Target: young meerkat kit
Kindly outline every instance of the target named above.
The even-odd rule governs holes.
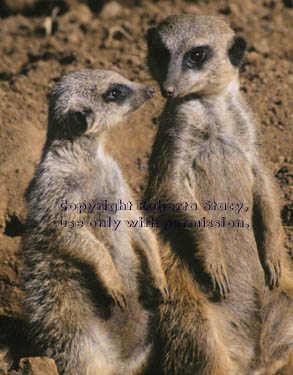
[[[145,195],[144,207],[151,212],[159,224],[164,245],[162,249],[162,260],[170,292],[170,300],[160,307],[159,327],[162,358],[159,363],[164,374],[189,375],[236,375],[260,374],[273,375],[282,368],[283,374],[291,374],[293,363],[293,340],[292,265],[283,249],[283,235],[278,201],[273,181],[263,166],[258,155],[255,120],[239,92],[238,68],[244,54],[246,43],[242,37],[236,35],[224,21],[215,16],[173,15],[148,31],[148,63],[151,74],[159,83],[163,96],[168,99],[159,121],[159,126],[149,163],[149,180]]]
[[[148,228],[129,228],[126,220],[135,220],[141,214],[131,209],[132,196],[117,164],[103,149],[103,139],[105,133],[153,96],[153,88],[129,81],[116,72],[97,70],[79,70],[62,78],[51,95],[49,106],[48,134],[41,161],[30,184],[26,194],[28,209],[27,229],[23,241],[24,270],[22,284],[24,292],[24,310],[32,340],[39,354],[55,358],[60,374],[69,375],[97,375],[142,374],[152,351],[151,322],[151,312],[142,304],[140,283],[143,271],[148,282],[166,298],[167,292],[166,280],[161,265],[156,239]],[[141,269],[140,260],[144,260],[145,270]]]

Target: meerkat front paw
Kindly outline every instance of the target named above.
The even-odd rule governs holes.
[[[264,268],[266,279],[267,284],[269,285],[270,289],[272,289],[279,286],[279,283],[281,275],[281,266],[280,259],[278,254],[270,254],[270,256],[266,256],[264,260]]]
[[[222,298],[226,298],[227,294],[230,292],[230,288],[227,274],[226,269],[223,262],[219,262],[219,260],[218,259],[217,263],[210,263],[206,265],[206,271],[211,278],[212,283],[213,287],[213,291],[219,293],[219,294]]]
[[[164,275],[165,274],[161,274],[155,278],[152,284],[155,289],[158,289],[165,302],[169,297],[169,292],[166,279]]]
[[[230,291],[229,282],[224,260],[222,254],[222,250],[217,236],[213,236],[208,232],[206,230],[204,241],[200,243],[200,251],[202,255],[203,259],[203,263],[204,271],[208,274],[211,279],[212,284],[214,292],[219,294],[220,297],[225,298]]]
[[[126,310],[128,306],[127,303],[127,299],[123,293],[119,290],[112,289],[110,293],[110,295],[113,299],[115,303],[120,309],[122,311]]]
[[[121,288],[117,287],[113,288],[108,289],[108,292],[117,306],[119,307],[121,311],[125,311],[128,307],[127,299]]]

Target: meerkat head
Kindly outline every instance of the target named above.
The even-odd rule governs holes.
[[[123,77],[118,73],[111,71],[82,69],[65,76],[57,83],[55,88],[50,97],[49,110],[48,139],[73,139],[79,136],[86,135],[98,136],[106,130],[125,119],[128,114],[138,108],[148,99],[152,97],[154,90],[152,87],[132,82]]]
[[[219,94],[238,74],[238,68],[244,54],[246,43],[242,37],[236,36],[232,30],[221,18],[214,16],[202,16],[185,14],[170,16],[154,28],[149,29],[147,34],[148,52],[148,63],[151,74],[158,82],[164,97],[179,97],[194,93],[200,95]]]

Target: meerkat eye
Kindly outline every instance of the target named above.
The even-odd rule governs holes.
[[[200,62],[204,60],[206,55],[205,49],[201,47],[197,48],[195,48],[195,49],[191,51],[190,57],[191,61],[196,62]]]
[[[119,103],[119,104],[123,103],[125,99],[131,95],[132,91],[129,87],[122,85],[118,85],[111,87],[103,96],[103,97],[106,103],[113,102]]]
[[[200,68],[204,62],[208,60],[211,57],[212,53],[210,47],[206,46],[202,46],[194,48],[186,54],[185,59],[186,67],[189,68],[194,68],[192,67]]]
[[[120,94],[121,96],[121,91],[117,88],[115,88],[111,90],[108,95],[108,99],[113,100],[115,100]]]

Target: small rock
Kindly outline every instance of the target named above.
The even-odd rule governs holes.
[[[12,366],[13,362],[12,355],[8,346],[4,345],[0,345],[0,375],[6,375],[10,367]]]
[[[3,0],[3,2],[10,11],[15,12],[20,12],[24,10],[25,9],[30,9],[34,7],[38,0]]]
[[[44,357],[29,357],[27,358],[22,358],[20,361],[19,367],[22,371],[22,375],[58,375],[58,371],[54,360],[50,358]]]
[[[109,19],[118,17],[122,12],[122,6],[115,1],[110,1],[110,2],[106,4],[100,14],[101,18],[104,19]]]
[[[268,40],[265,40],[263,39],[258,42],[257,47],[258,51],[262,53],[262,54],[267,53],[269,54],[271,52],[270,47]]]
[[[59,18],[60,28],[64,27],[64,25],[77,23],[86,25],[90,23],[92,19],[92,14],[89,8],[84,4],[79,4],[66,13],[61,17]]]
[[[77,17],[79,22],[82,23],[86,24],[90,23],[90,22],[92,18],[92,14],[89,8],[84,4],[80,4],[74,8],[74,12],[79,16]]]
[[[248,57],[249,61],[253,62],[257,62],[255,61],[259,60],[259,55],[258,53],[253,51],[253,52],[248,53]]]
[[[0,375],[7,375],[8,373],[8,366],[6,362],[5,361],[1,361],[0,359]]]

